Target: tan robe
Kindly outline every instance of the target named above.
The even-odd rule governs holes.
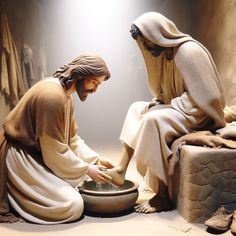
[[[142,15],[133,22],[139,29],[143,36],[155,44],[172,50],[173,55],[173,59],[168,60],[166,55],[167,51],[163,51],[159,57],[153,57],[144,47],[141,41],[137,41],[140,48],[146,65],[148,80],[148,86],[155,99],[169,106],[158,105],[142,116],[141,111],[149,103],[139,102],[133,104],[128,111],[120,137],[121,141],[127,144],[134,149],[134,155],[137,159],[137,167],[139,172],[143,175],[147,174],[147,182],[154,191],[158,191],[158,178],[162,179],[168,185],[168,166],[172,153],[170,149],[172,142],[179,137],[194,130],[203,129],[213,129],[225,126],[223,109],[224,105],[224,97],[220,80],[216,67],[207,49],[188,35],[181,33],[173,23],[159,13],[151,12]]]
[[[79,193],[75,188],[87,176],[88,164],[97,160],[98,154],[93,151],[86,145],[82,139],[77,136],[71,97],[67,97],[62,87],[57,79],[52,78],[39,82],[31,88],[21,100],[14,110],[9,114],[4,124],[5,135],[8,141],[6,157],[6,162],[8,173],[8,197],[10,202],[16,211],[24,218],[35,223],[52,224],[65,222],[75,220],[79,218],[83,212],[83,201]]]

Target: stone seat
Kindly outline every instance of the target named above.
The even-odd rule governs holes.
[[[218,149],[188,145],[184,145],[181,150],[179,163],[175,166],[174,181],[174,196],[176,207],[183,217],[189,222],[202,223],[207,219],[222,205],[231,209],[236,209],[236,150],[224,148]]]

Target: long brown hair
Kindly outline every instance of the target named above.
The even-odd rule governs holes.
[[[53,74],[53,77],[58,78],[63,87],[67,89],[71,86],[75,79],[79,79],[105,75],[105,79],[103,80],[108,80],[110,77],[110,73],[107,66],[105,62],[99,55],[91,53],[85,53],[81,54],[69,63],[62,66]]]

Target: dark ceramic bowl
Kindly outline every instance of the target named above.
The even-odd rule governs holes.
[[[134,205],[138,197],[138,184],[134,182],[126,179],[124,185],[118,187],[108,183],[104,184],[98,184],[94,181],[88,181],[81,184],[78,188],[83,198],[85,206],[85,210],[88,212],[104,214],[120,213],[131,209]]]

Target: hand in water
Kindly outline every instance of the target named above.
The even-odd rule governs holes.
[[[103,172],[102,170],[104,170],[104,166],[102,165],[90,165],[88,171],[88,176],[96,182],[99,183],[103,183],[110,182],[112,181],[112,177],[111,177]]]

